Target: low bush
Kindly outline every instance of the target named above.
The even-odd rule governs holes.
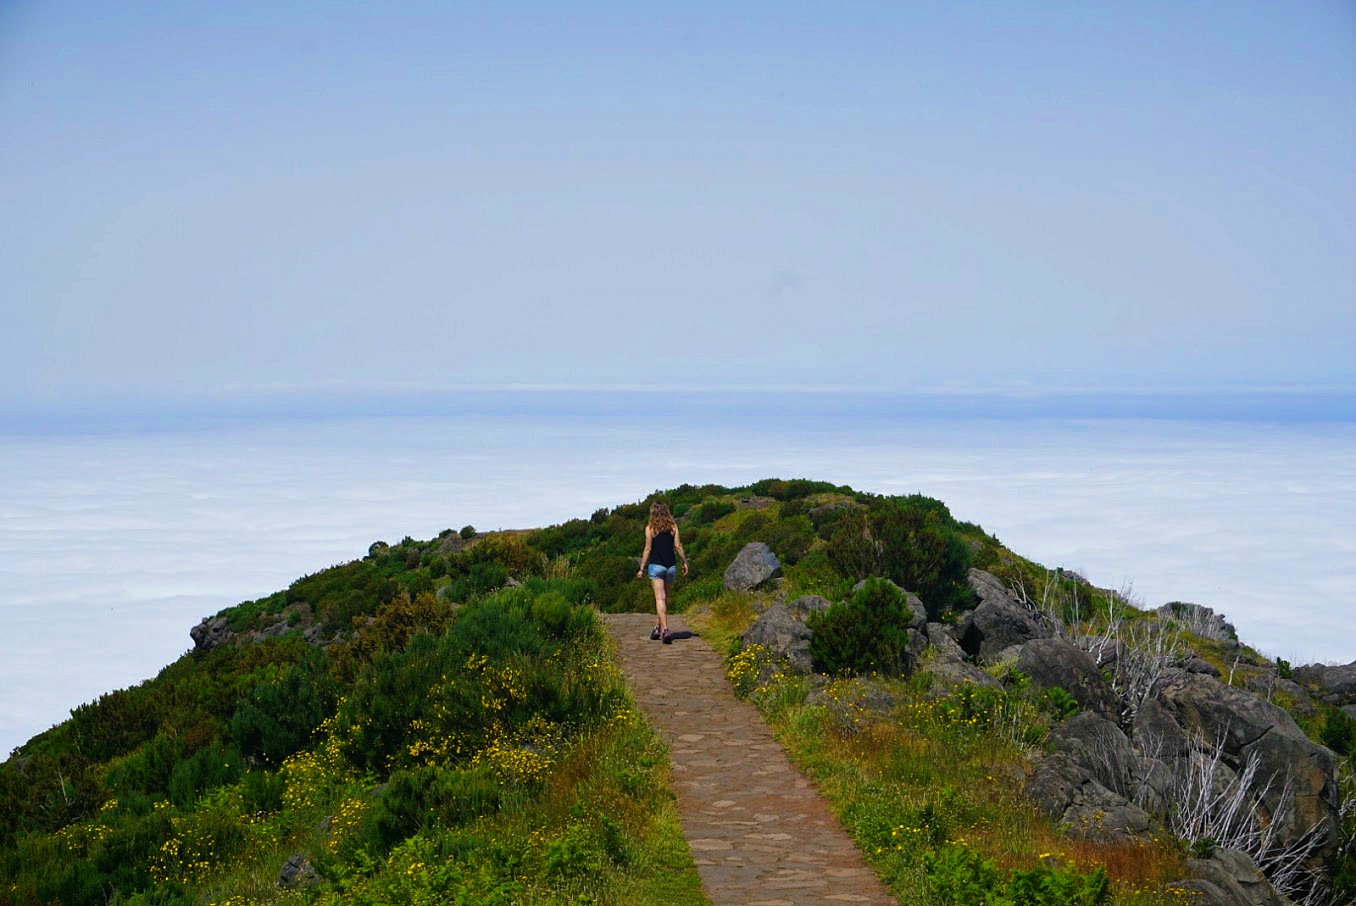
[[[702,524],[709,525],[734,512],[736,508],[732,502],[721,500],[712,500],[695,506],[688,512],[687,517],[690,521]]]
[[[459,826],[483,816],[497,814],[505,789],[491,769],[484,767],[461,769],[445,769],[429,765],[421,765],[393,773],[381,795],[366,814],[360,833],[353,838],[354,844],[363,846],[372,857],[384,857],[399,843],[425,829]]]
[[[878,672],[889,676],[904,673],[909,639],[907,630],[913,618],[901,591],[887,581],[870,580],[848,600],[834,605],[826,611],[812,615],[809,622],[812,633],[810,645],[811,655],[816,671],[834,675],[860,674]]]

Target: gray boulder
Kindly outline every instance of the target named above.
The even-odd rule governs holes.
[[[1208,859],[1193,859],[1188,862],[1188,869],[1195,878],[1191,880],[1169,884],[1170,888],[1199,891],[1201,896],[1192,898],[1192,903],[1201,906],[1284,906],[1288,901],[1278,895],[1249,856],[1236,850],[1217,849]]]
[[[1087,774],[1079,764],[1062,751],[1038,760],[1027,786],[1027,794],[1039,810],[1065,826],[1074,835],[1093,840],[1112,840],[1140,836],[1149,832],[1152,822],[1147,812],[1105,787]]]
[[[803,674],[812,673],[812,661],[810,653],[810,639],[812,634],[809,628],[795,616],[786,604],[775,604],[767,609],[742,636],[745,645],[757,644],[765,647],[776,657],[785,658],[794,670]]]
[[[1109,720],[1116,720],[1119,716],[1119,702],[1109,683],[1087,653],[1060,639],[1033,639],[1022,645],[1016,660],[1016,667],[1040,688],[1062,688],[1083,708]]]
[[[1035,639],[1049,637],[1052,633],[1036,614],[1012,597],[997,578],[986,572],[971,568],[968,573],[968,582],[982,601],[969,616],[968,623],[961,645],[966,651],[984,658],[994,657],[1007,648]]]
[[[1257,757],[1259,783],[1267,784],[1260,798],[1268,820],[1280,822],[1280,837],[1287,842],[1298,840],[1315,826],[1327,826],[1329,842],[1337,840],[1339,794],[1337,784],[1335,757],[1331,751],[1303,737],[1273,731],[1265,734],[1240,751],[1241,760]],[[1291,785],[1289,803],[1283,799],[1287,783]]]
[[[1169,882],[1161,888],[1162,892],[1171,898],[1170,902],[1186,902],[1196,906],[1241,906],[1240,901],[1236,900],[1212,883],[1201,879],[1193,879]]]
[[[1246,688],[1263,699],[1279,705],[1298,720],[1312,717],[1317,713],[1318,705],[1308,691],[1290,679],[1281,678],[1274,670],[1251,677],[1247,682]]]
[[[807,619],[813,613],[826,611],[832,606],[832,602],[821,596],[811,594],[798,597],[790,601],[787,605],[796,616],[801,619]]]
[[[303,854],[298,853],[289,858],[282,868],[279,875],[279,885],[285,889],[295,889],[304,888],[316,883],[321,879],[308,858]]]
[[[750,591],[768,580],[781,575],[781,564],[766,543],[754,541],[745,545],[729,566],[724,575],[724,587],[729,590],[744,592]]]
[[[1149,698],[1141,705],[1136,714],[1131,729],[1132,738],[1137,749],[1146,756],[1157,758],[1178,758],[1188,756],[1192,749],[1186,732],[1167,709],[1153,698]]]
[[[871,720],[890,719],[899,703],[899,697],[878,680],[865,677],[853,677],[832,683],[832,695],[828,683],[812,688],[807,697],[809,703],[824,706],[836,725],[841,729],[849,731],[860,729],[863,723]]]
[[[1138,756],[1125,734],[1114,723],[1085,710],[1056,726],[1051,735],[1051,741],[1056,751],[1065,756],[1078,768],[1078,776],[1095,780],[1104,787],[1121,796],[1130,794]]]
[[[910,628],[908,632],[909,642],[907,648],[907,662],[906,673],[913,673],[921,662],[930,644],[928,636],[916,629]]]
[[[926,628],[926,636],[936,651],[936,656],[942,658],[950,660],[964,660],[965,652],[955,640],[950,631],[951,627],[940,623],[927,623]]]
[[[271,623],[263,628],[254,632],[249,639],[254,642],[260,642],[267,639],[280,637],[288,632],[291,627],[279,617],[275,617]]]
[[[1132,766],[1130,799],[1166,824],[1171,810],[1177,806],[1174,763],[1143,755],[1137,752]]]

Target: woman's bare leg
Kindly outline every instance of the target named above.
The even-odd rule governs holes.
[[[658,622],[661,632],[667,631],[666,609],[667,601],[668,583],[663,579],[656,578],[651,580],[655,597]]]

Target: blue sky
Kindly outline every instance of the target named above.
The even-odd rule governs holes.
[[[836,387],[871,389],[1125,389],[1356,385],[1356,9],[1348,2],[1197,4],[793,4],[575,5],[403,3],[10,3],[0,7],[0,305],[0,402],[28,406],[82,401],[512,384]]]

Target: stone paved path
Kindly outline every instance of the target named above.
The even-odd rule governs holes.
[[[863,861],[857,849],[814,787],[793,767],[754,706],[736,699],[724,673],[722,658],[703,640],[690,634],[680,618],[669,617],[669,626],[679,637],[670,646],[648,639],[654,616],[645,614],[604,614],[603,619],[620,652],[622,668],[637,701],[671,749],[672,779],[685,836],[701,875],[703,887],[713,906],[804,906],[811,904],[896,904]]]

